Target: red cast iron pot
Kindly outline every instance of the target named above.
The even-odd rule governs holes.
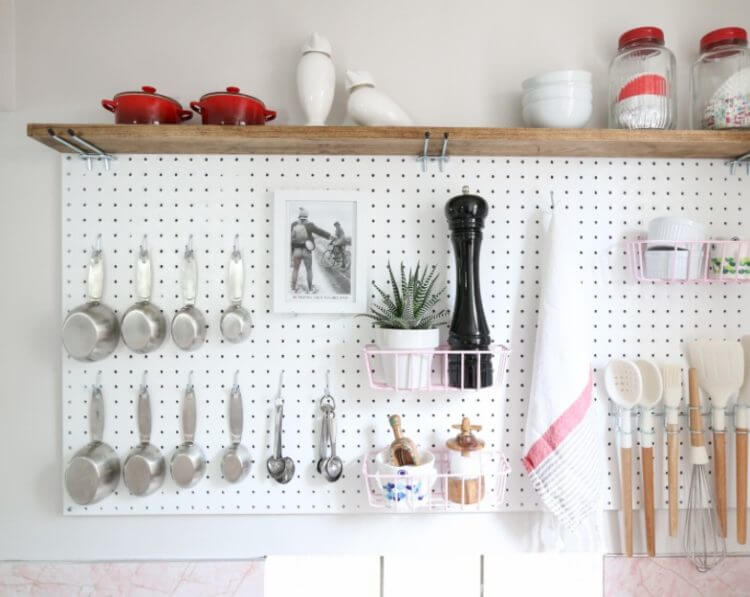
[[[263,102],[254,97],[240,93],[239,87],[230,87],[224,92],[216,92],[203,95],[199,101],[190,103],[192,109],[202,115],[202,124],[237,125],[262,125],[276,117],[276,112],[266,108]]]
[[[154,93],[156,89],[151,86],[143,86],[141,91],[122,92],[115,95],[112,100],[102,99],[102,106],[115,114],[115,124],[175,124],[192,118],[192,112],[188,110],[183,110],[179,102],[169,97]]]

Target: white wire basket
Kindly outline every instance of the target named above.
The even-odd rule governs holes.
[[[382,450],[368,453],[363,462],[362,473],[366,488],[369,505],[377,509],[387,509],[394,512],[438,512],[487,511],[492,510],[502,501],[511,467],[505,455],[499,451],[485,450],[479,453],[479,472],[468,477],[450,472],[450,451],[446,449],[431,450],[434,456],[434,470],[416,474],[409,473],[409,467],[399,467],[397,474],[384,474],[378,470],[376,458]]]

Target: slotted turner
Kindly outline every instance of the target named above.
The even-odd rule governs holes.
[[[726,455],[725,426],[725,411],[731,396],[739,391],[744,379],[744,357],[741,344],[735,342],[697,341],[689,344],[689,354],[691,363],[697,370],[700,386],[710,396],[712,411],[712,419],[714,454],[714,472],[719,519],[722,537],[727,537]]]

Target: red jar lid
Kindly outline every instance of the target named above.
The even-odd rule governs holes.
[[[656,27],[647,26],[637,28],[627,31],[620,36],[619,41],[619,49],[634,42],[648,42],[657,43],[663,45],[664,43],[664,33],[660,28]]]
[[[718,44],[729,44],[733,43],[745,46],[747,45],[747,32],[744,28],[738,27],[727,27],[712,31],[703,36],[700,41],[700,51],[703,52]]]

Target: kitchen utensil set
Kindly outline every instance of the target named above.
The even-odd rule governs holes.
[[[161,450],[151,442],[152,416],[150,396],[145,371],[138,391],[137,408],[137,425],[140,441],[128,454],[122,465],[116,452],[102,440],[104,424],[104,407],[99,373],[93,387],[89,404],[89,415],[91,442],[74,454],[65,470],[65,486],[73,501],[82,505],[94,504],[111,494],[117,487],[121,473],[125,484],[132,495],[146,496],[158,491],[165,479],[167,466]],[[176,448],[169,461],[170,474],[180,488],[192,488],[205,476],[207,461],[202,447],[195,442],[197,405],[195,389],[191,371],[182,402],[182,417],[183,443]],[[222,452],[221,469],[223,477],[230,483],[238,483],[247,476],[253,461],[247,448],[242,444],[243,412],[242,398],[236,370],[229,397],[229,424],[231,444]],[[268,473],[279,483],[286,484],[294,478],[295,466],[293,459],[281,455],[283,406],[281,382],[275,408],[276,440],[274,454],[268,461]],[[325,437],[330,441],[331,453],[322,464],[321,471],[329,481],[337,481],[343,471],[343,462],[336,452],[335,405],[326,387],[326,394],[320,404],[330,404]]]
[[[145,234],[139,249],[135,267],[136,302],[127,309],[120,323],[112,309],[102,303],[104,272],[104,261],[100,234],[92,250],[88,270],[88,302],[72,310],[65,319],[62,331],[64,347],[70,356],[80,361],[96,361],[109,356],[115,349],[121,335],[126,346],[133,351],[141,354],[156,351],[166,339],[167,324],[161,309],[151,302],[153,271]],[[191,235],[188,240],[182,261],[181,282],[184,305],[174,316],[171,323],[171,337],[180,350],[195,351],[204,344],[208,326],[204,315],[195,305],[197,293],[197,268]],[[237,234],[228,269],[228,290],[231,304],[222,315],[220,322],[222,336],[227,342],[238,343],[248,339],[253,327],[250,312],[242,306],[244,279],[244,267]]]
[[[726,457],[725,422],[725,411],[731,396],[737,393],[743,384],[744,374],[744,357],[741,344],[734,342],[697,341],[689,345],[690,362],[696,370],[698,381],[705,392],[710,396],[711,404],[714,457],[714,473],[718,511],[722,538],[727,536]]]

